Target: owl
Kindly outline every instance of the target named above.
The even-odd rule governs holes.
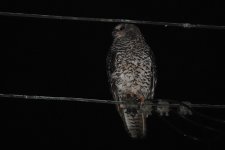
[[[156,75],[156,67],[153,52],[146,42],[140,30],[136,25],[132,24],[119,24],[114,28],[112,33],[113,41],[106,60],[107,62],[107,73],[110,87],[112,95],[114,100],[117,101],[125,102],[125,104],[118,104],[116,107],[123,121],[125,127],[132,138],[141,138],[145,137],[146,133],[146,119],[148,114],[141,109],[145,101],[150,101],[153,99],[157,80]],[[131,103],[138,107],[133,107],[133,105],[125,105]]]

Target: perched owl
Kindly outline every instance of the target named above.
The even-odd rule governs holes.
[[[154,56],[152,51],[145,41],[145,40],[141,32],[137,26],[132,24],[118,24],[114,29],[112,33],[113,37],[113,42],[109,51],[107,58],[107,72],[113,99],[117,101],[121,101],[134,102],[138,107],[133,107],[121,104],[117,104],[117,109],[121,117],[128,132],[132,138],[141,138],[145,136],[146,132],[146,120],[147,114],[140,109],[144,102],[145,101],[153,99],[156,83],[156,68],[154,60]]]

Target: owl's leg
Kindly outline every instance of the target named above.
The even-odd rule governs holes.
[[[127,92],[125,95],[124,101],[126,101],[125,110],[126,110],[125,113],[132,115],[133,117],[138,113],[137,109],[138,111],[139,106],[136,100],[137,99],[137,95],[135,93],[131,92]]]
[[[144,103],[144,99],[145,100],[144,96],[142,95],[137,94],[136,96],[136,100],[141,107]]]
[[[120,99],[124,102],[126,103],[122,104],[118,104],[117,107],[118,110],[124,109],[128,107],[130,103],[128,102],[133,102],[133,101],[135,98],[135,94],[131,92],[127,93],[123,94],[123,95]]]
[[[133,104],[139,104],[136,102],[139,102],[139,98],[137,94],[130,92],[126,94],[126,98],[124,99],[128,102],[126,103]]]
[[[145,100],[144,96],[140,96],[139,95],[138,100],[140,103],[140,104],[144,104],[144,100]]]
[[[126,99],[129,100],[134,99],[132,98],[136,97],[136,94],[135,94],[131,92],[130,92],[126,94]]]
[[[144,103],[145,99],[143,95],[138,95],[137,98],[138,103],[138,107],[139,109],[143,109],[144,105]]]

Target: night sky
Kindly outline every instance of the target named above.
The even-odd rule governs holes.
[[[0,16],[0,66],[1,70],[0,87],[0,93],[9,93],[33,95],[76,97],[103,99],[112,99],[107,80],[106,67],[106,58],[108,50],[112,42],[111,32],[116,23],[73,21],[10,17]],[[99,148],[106,149],[116,149],[120,148],[133,149],[163,149],[167,148],[180,149],[191,149],[195,148],[216,149],[223,145],[225,134],[225,126],[212,121],[206,121],[196,115],[189,118],[222,130],[223,134],[213,132],[187,122],[174,113],[169,117],[164,117],[174,125],[182,129],[187,133],[200,137],[200,142],[191,140],[183,136],[167,125],[156,113],[148,119],[148,134],[146,139],[140,140],[132,140],[127,134],[114,105],[76,102],[54,101],[41,101],[0,98],[1,124],[0,132],[1,142],[9,146],[45,147],[46,145],[54,147],[65,146],[76,148],[80,146],[91,149]],[[174,99],[179,101],[186,100],[196,103],[225,104],[224,88],[225,82],[224,76],[225,66],[224,54],[225,46],[225,30],[187,29],[147,25],[138,25],[150,46],[155,53],[158,70],[158,82],[156,90],[156,98]],[[0,2],[0,11],[31,13],[85,17],[118,18],[155,21],[184,22],[200,24],[225,25],[225,6],[221,3],[205,1],[201,3],[172,1],[152,0],[148,3],[134,2],[127,3],[115,2],[70,2],[61,0],[61,2],[40,1],[20,2]],[[211,116],[225,119],[224,110],[202,109],[198,111]]]

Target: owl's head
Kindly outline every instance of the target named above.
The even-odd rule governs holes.
[[[124,23],[117,25],[114,29],[112,33],[112,34],[115,39],[117,38],[121,38],[125,37],[130,38],[136,38],[142,35],[141,34],[141,33],[139,29],[136,25],[130,24],[122,24]]]

